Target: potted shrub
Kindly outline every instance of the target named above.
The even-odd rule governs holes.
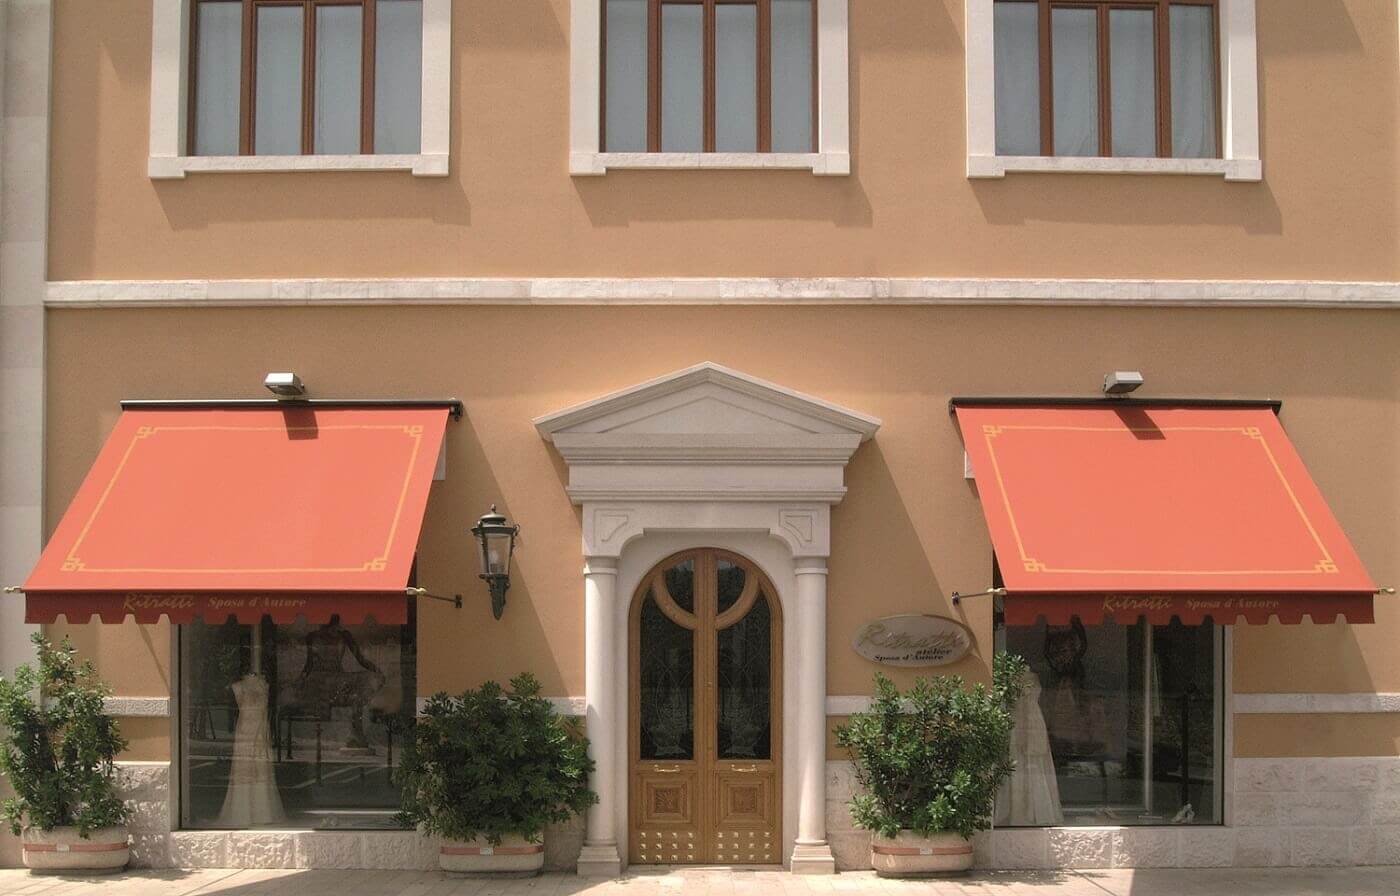
[[[111,690],[98,679],[90,663],[79,663],[74,649],[66,639],[58,648],[38,633],[31,638],[37,649],[39,667],[21,666],[12,679],[0,678],[0,773],[11,785],[16,797],[4,801],[0,813],[21,840],[24,865],[33,870],[120,870],[129,862],[128,808],[117,793],[113,757],[126,747],[115,722],[103,709],[103,699]]]
[[[509,690],[492,681],[455,697],[440,692],[428,700],[398,774],[403,793],[401,819],[443,839],[439,861],[445,871],[534,874],[543,867],[543,834],[547,825],[564,821],[598,801],[586,782],[594,765],[587,755],[587,741],[564,723],[547,699],[539,696],[540,685],[532,675],[524,674],[511,680]]]
[[[972,867],[972,834],[990,828],[995,792],[1014,767],[1009,752],[1014,707],[1023,689],[1021,677],[1027,666],[1021,658],[999,653],[993,660],[993,685],[967,687],[959,675],[919,680],[903,695],[886,677],[876,675],[876,695],[869,711],[854,715],[837,730],[837,742],[851,752],[862,791],[849,803],[856,826],[872,832],[872,865],[881,876],[960,872]]]

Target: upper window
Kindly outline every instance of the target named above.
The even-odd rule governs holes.
[[[814,152],[816,0],[606,0],[604,10],[604,152]]]
[[[1217,9],[1214,0],[1113,0],[1064,3],[1053,0],[995,0],[996,151],[1000,155],[1219,158]]]
[[[195,0],[191,25],[189,151],[193,155],[406,154],[419,152],[422,69],[422,0]]]

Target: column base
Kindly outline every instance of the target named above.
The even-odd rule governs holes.
[[[829,844],[824,841],[806,844],[799,843],[794,846],[789,871],[794,874],[834,874],[836,870],[834,858]]]
[[[577,866],[577,875],[587,877],[620,877],[622,872],[622,865],[616,844],[585,844],[581,850]]]

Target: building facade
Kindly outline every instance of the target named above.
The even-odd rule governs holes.
[[[531,671],[560,708],[586,721],[600,806],[545,838],[549,865],[600,874],[646,864],[784,864],[807,873],[870,867],[870,838],[849,817],[854,774],[831,729],[869,703],[874,675],[953,674],[986,681],[995,650],[1026,656],[1036,679],[1019,711],[1018,772],[975,850],[983,868],[1379,864],[1400,863],[1400,615],[1383,587],[1400,579],[1400,8],[1391,0],[1129,0],[1064,4],[1035,0],[355,0],[0,0],[0,344],[0,573],[29,592],[0,603],[0,665],[26,661],[31,630],[71,638],[115,689],[133,818],[133,861],[150,866],[432,868],[436,845],[394,824],[396,758],[422,699]],[[469,527],[494,503],[522,528],[503,612],[494,616]],[[967,632],[970,650],[940,667],[873,662],[913,615]],[[269,371],[296,371],[317,403],[253,404]],[[1102,392],[1109,372],[1141,371],[1146,384],[1123,399]],[[413,450],[347,434],[378,428],[408,432]],[[414,587],[464,604],[402,596]]]

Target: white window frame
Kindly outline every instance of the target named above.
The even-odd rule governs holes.
[[[298,171],[405,170],[416,176],[440,177],[448,175],[450,127],[451,29],[452,0],[422,0],[422,28],[423,32],[420,152],[413,154],[273,155],[194,156],[187,153],[190,21],[192,0],[153,0],[149,173],[151,179],[183,179],[190,172],[281,172]]]
[[[817,152],[807,153],[767,153],[729,152],[697,153],[601,152],[602,28],[603,0],[571,0],[570,116],[570,142],[569,173],[574,176],[602,176],[610,169],[806,169],[817,175],[842,176],[850,174],[848,0],[816,0],[818,24],[817,105]]]
[[[994,61],[994,0],[965,0],[966,32],[967,175],[970,179],[1001,178],[1012,172],[1210,175],[1223,176],[1228,181],[1261,182],[1263,165],[1260,156],[1258,73],[1256,38],[1256,0],[1220,0],[1220,87],[1223,130],[1223,159],[1028,156],[999,156],[996,152],[996,115]]]

